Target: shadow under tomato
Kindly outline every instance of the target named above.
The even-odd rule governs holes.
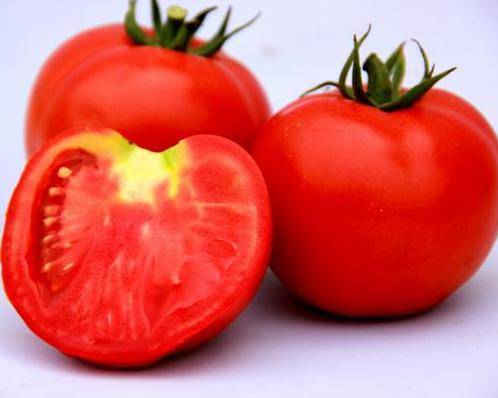
[[[149,366],[130,369],[118,369],[101,367],[65,356],[43,342],[31,333],[22,323],[13,310],[2,303],[0,307],[0,357],[25,363],[31,367],[39,368],[93,378],[116,379],[168,379],[192,380],[208,374],[214,374],[229,378],[242,366],[254,367],[260,361],[272,360],[272,356],[281,356],[280,345],[291,346],[318,334],[329,336],[328,340],[332,345],[342,333],[355,338],[367,340],[371,338],[370,332],[381,330],[382,333],[391,334],[396,329],[397,333],[418,335],[426,333],[427,328],[443,328],[445,324],[462,322],[462,318],[479,305],[482,295],[483,282],[489,285],[484,286],[485,291],[492,291],[496,288],[489,279],[481,280],[481,285],[469,285],[429,312],[414,316],[399,318],[358,320],[331,315],[311,307],[292,296],[273,274],[268,273],[262,287],[248,309],[227,329],[216,338],[201,346],[171,356]],[[319,349],[309,342],[304,345],[310,350]],[[423,328],[411,328],[412,324],[422,324]]]
[[[2,319],[0,329],[0,357],[4,360],[8,358],[8,361],[17,361],[32,367],[41,367],[45,369],[67,367],[67,360],[58,351],[45,343],[31,332],[12,308],[7,305],[5,300],[0,307],[0,319]],[[8,300],[3,295],[2,299]]]
[[[272,317],[277,316],[315,323],[322,323],[334,325],[367,326],[396,324],[410,322],[415,322],[426,319],[443,317],[447,315],[451,316],[460,312],[465,312],[465,307],[471,307],[474,301],[479,299],[479,293],[476,289],[469,285],[458,291],[437,305],[424,311],[413,314],[401,316],[356,318],[331,313],[324,311],[305,302],[298,297],[294,295],[271,273],[266,279],[266,287],[258,300],[269,304],[263,307],[267,315]]]
[[[226,355],[230,350],[230,346],[234,344],[241,344],[241,342],[233,340],[239,340],[240,336],[234,336],[240,334],[236,331],[225,331],[214,339],[202,345],[180,352],[170,355],[151,364],[134,367],[126,367],[122,368],[105,366],[96,364],[72,357],[67,357],[67,360],[71,362],[76,366],[82,369],[87,373],[97,375],[104,375],[116,377],[124,377],[128,378],[136,376],[142,379],[149,376],[153,378],[159,373],[172,376],[178,376],[182,374],[189,375],[198,375],[203,372],[203,369],[209,369],[216,363],[224,362],[227,360]]]
[[[235,368],[241,364],[249,351],[254,349],[248,347],[248,342],[254,342],[254,329],[249,312],[253,311],[254,301],[247,310],[230,326],[214,339],[200,346],[169,356],[150,365],[133,368],[113,368],[90,363],[74,357],[67,356],[45,343],[31,332],[23,323],[11,308],[3,305],[0,310],[3,321],[0,327],[0,356],[37,368],[88,377],[119,379],[123,377],[130,378],[153,378],[159,375],[169,378],[195,377],[207,373],[211,373],[215,370]]]

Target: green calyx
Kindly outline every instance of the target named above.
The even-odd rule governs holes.
[[[219,51],[227,40],[256,21],[260,14],[259,14],[244,24],[227,33],[227,29],[231,14],[231,7],[228,8],[222,23],[220,27],[213,37],[201,45],[193,48],[189,46],[192,39],[208,15],[218,7],[210,7],[200,12],[190,20],[186,20],[187,12],[184,8],[175,5],[168,8],[165,21],[163,22],[159,5],[157,0],[151,0],[152,16],[154,31],[153,35],[149,35],[137,24],[135,12],[136,4],[136,0],[129,0],[129,7],[125,17],[125,28],[128,35],[137,45],[157,46],[174,50],[198,55],[206,57],[211,57]]]
[[[417,44],[424,62],[424,73],[420,82],[408,90],[402,90],[402,83],[405,75],[406,61],[404,50],[405,43],[401,43],[393,53],[384,61],[375,53],[370,54],[361,66],[359,49],[371,30],[370,25],[367,32],[358,39],[354,35],[354,47],[346,61],[340,74],[338,82],[332,81],[326,81],[306,91],[302,96],[306,95],[326,86],[335,86],[345,98],[357,101],[384,111],[393,111],[409,107],[424,95],[440,80],[456,69],[455,67],[449,69],[434,76],[435,64],[431,67],[426,53],[418,41],[412,40]],[[362,70],[366,72],[368,79],[365,92],[365,86],[362,80]],[[352,86],[347,86],[347,78],[352,68]]]

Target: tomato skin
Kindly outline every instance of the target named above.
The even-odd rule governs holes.
[[[54,52],[42,69],[34,86],[29,103],[26,124],[26,146],[29,156],[50,137],[62,131],[73,128],[106,126],[119,131],[129,139],[148,149],[159,151],[168,148],[184,137],[197,134],[215,134],[227,137],[247,148],[262,125],[270,117],[270,107],[265,94],[254,76],[241,64],[221,52],[210,58],[201,57],[156,47],[134,45],[127,36],[122,25],[116,24],[94,28],[81,33],[70,39]]]
[[[253,154],[265,177],[272,202],[275,235],[271,268],[291,291],[307,302],[326,311],[351,317],[381,317],[407,315],[427,310],[443,300],[471,277],[484,260],[496,239],[498,224],[498,146],[496,136],[487,122],[470,104],[444,90],[432,89],[424,98],[408,109],[387,113],[343,98],[336,92],[309,96],[291,103],[268,122],[255,142]]]
[[[40,295],[40,285],[34,276],[30,262],[33,258],[29,248],[32,235],[27,226],[31,225],[35,213],[40,211],[37,191],[46,177],[46,169],[57,154],[65,151],[73,138],[89,131],[76,129],[58,135],[50,140],[30,159],[14,192],[8,208],[2,243],[2,274],[5,290],[9,299],[30,329],[41,338],[67,355],[105,366],[128,368],[149,365],[165,356],[197,346],[219,334],[244,310],[256,292],[265,273],[271,244],[272,228],[269,202],[263,178],[252,158],[236,144],[222,137],[206,135],[191,136],[186,139],[191,157],[189,164],[209,153],[221,158],[227,155],[234,158],[247,172],[248,184],[257,217],[254,225],[255,245],[246,259],[248,266],[241,271],[236,263],[225,275],[225,285],[214,294],[188,308],[180,308],[167,317],[167,322],[158,325],[155,331],[149,335],[127,341],[120,340],[99,342],[65,330],[56,330],[61,325],[49,321],[47,315],[53,310]],[[63,318],[68,314],[54,312],[52,316],[58,322],[69,327],[76,320]],[[91,131],[103,136],[115,133],[109,129]],[[75,299],[69,306],[78,304]],[[99,306],[94,303],[87,303],[91,306]],[[130,327],[125,324],[122,328]]]

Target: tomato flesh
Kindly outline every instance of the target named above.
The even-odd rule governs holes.
[[[253,294],[263,274],[269,246],[270,222],[265,186],[257,168],[245,151],[221,137],[199,136],[189,138],[164,152],[150,152],[129,143],[115,132],[93,133],[85,132],[70,135],[44,150],[27,170],[12,201],[6,225],[3,255],[5,288],[15,306],[35,332],[66,353],[103,364],[122,366],[131,366],[151,362],[169,353],[198,343],[196,335],[204,340],[219,331],[239,313]],[[35,286],[30,298],[35,304],[26,304],[26,286],[13,286],[15,267],[22,266],[23,255],[27,259],[28,279],[21,282]],[[30,221],[21,232],[30,238],[24,250],[14,242],[21,221],[18,212],[29,213]],[[39,184],[29,185],[32,174],[42,175]]]

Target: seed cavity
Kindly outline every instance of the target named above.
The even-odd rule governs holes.
[[[62,166],[64,167],[60,167],[57,172],[58,177],[63,178],[67,178],[71,175],[72,171],[68,167]]]

